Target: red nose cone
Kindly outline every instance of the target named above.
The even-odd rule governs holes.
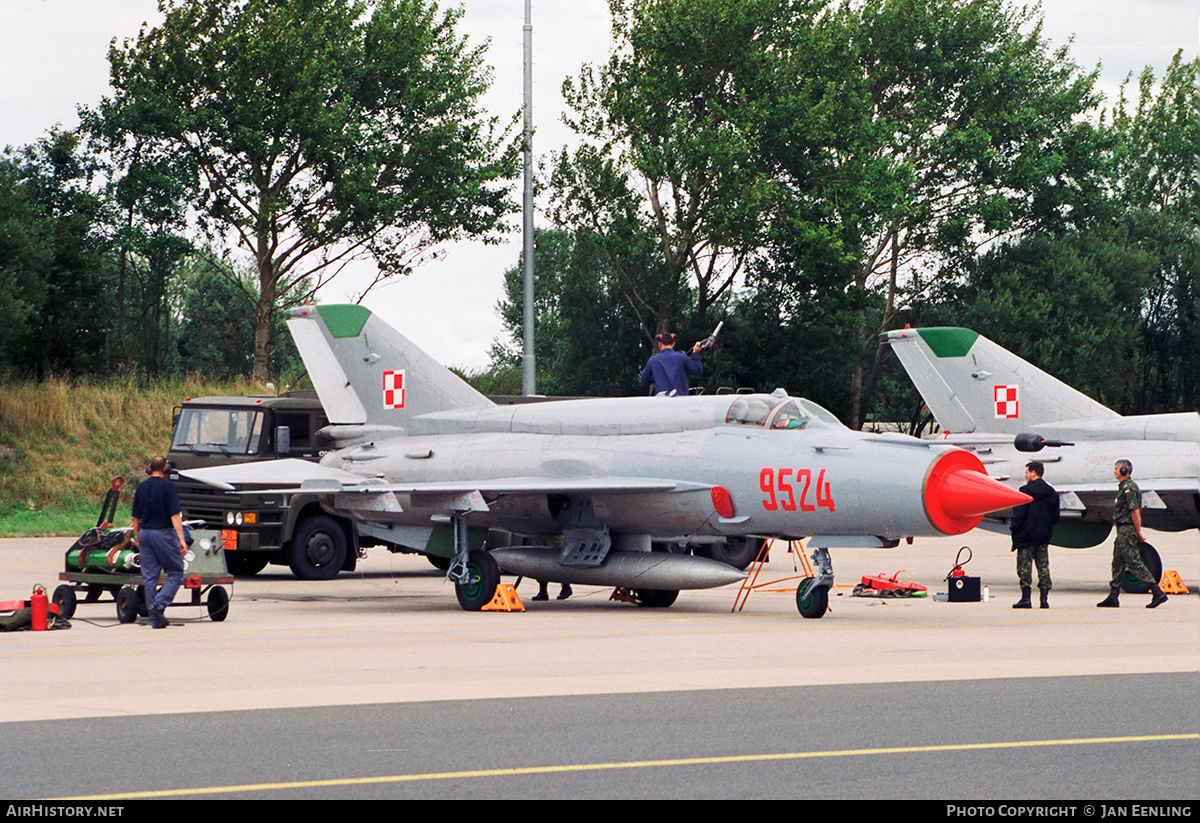
[[[962,449],[945,453],[935,461],[926,479],[924,491],[925,508],[931,523],[944,533],[952,535],[964,533],[976,527],[981,521],[984,514],[1031,502],[1032,497],[1012,489],[988,477],[982,463],[975,455]]]

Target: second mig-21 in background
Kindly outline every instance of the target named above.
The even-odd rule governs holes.
[[[828,549],[841,546],[893,546],[905,538],[963,533],[977,526],[983,515],[1030,499],[989,477],[979,459],[966,450],[900,435],[878,435],[849,430],[824,408],[779,390],[771,394],[583,399],[505,406],[492,403],[362,306],[326,305],[293,310],[288,324],[331,424],[322,432],[336,447],[317,464],[288,459],[187,471],[188,476],[222,487],[318,494],[328,511],[354,520],[361,533],[446,560],[462,608],[477,611],[492,600],[502,573],[542,580],[629,588],[644,606],[669,606],[682,589],[707,588],[740,581],[745,573],[722,561],[759,538],[806,539],[818,568],[797,590],[797,607],[806,618],[824,615],[833,576]]]
[[[1117,459],[1127,459],[1133,463],[1133,477],[1142,492],[1142,522],[1145,527],[1162,531],[1200,530],[1200,414],[1191,412],[1123,417],[977,333],[964,328],[938,327],[896,330],[883,334],[943,431],[939,440],[975,451],[994,478],[1015,487],[1024,484],[1024,464],[1036,459],[1045,465],[1045,479],[1059,492],[1062,515],[1051,542],[1063,547],[1084,548],[1104,543],[1110,533],[1117,487],[1112,468]]]

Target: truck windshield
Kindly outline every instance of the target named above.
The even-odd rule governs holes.
[[[226,454],[258,454],[263,422],[263,413],[254,410],[211,408],[183,408],[172,440],[172,450],[189,450],[195,452],[220,452]]]

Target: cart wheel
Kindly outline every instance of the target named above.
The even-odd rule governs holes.
[[[219,586],[213,586],[209,591],[206,603],[208,613],[212,622],[220,622],[224,621],[228,614],[229,597],[225,590]]]
[[[131,623],[135,622],[138,616],[139,607],[137,589],[130,587],[124,587],[117,592],[116,601],[117,615],[120,623]]]
[[[70,619],[75,614],[77,603],[77,598],[73,588],[68,585],[61,585],[55,589],[52,597],[52,601],[58,608],[60,616],[66,619]]]

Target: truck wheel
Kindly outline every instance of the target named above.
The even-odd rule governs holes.
[[[268,562],[267,552],[226,552],[225,556],[226,566],[230,573],[236,576],[252,576],[263,570]]]
[[[347,549],[346,537],[338,523],[329,517],[319,516],[304,521],[296,531],[291,542],[289,565],[295,576],[308,580],[326,580],[334,578],[345,564]]]

